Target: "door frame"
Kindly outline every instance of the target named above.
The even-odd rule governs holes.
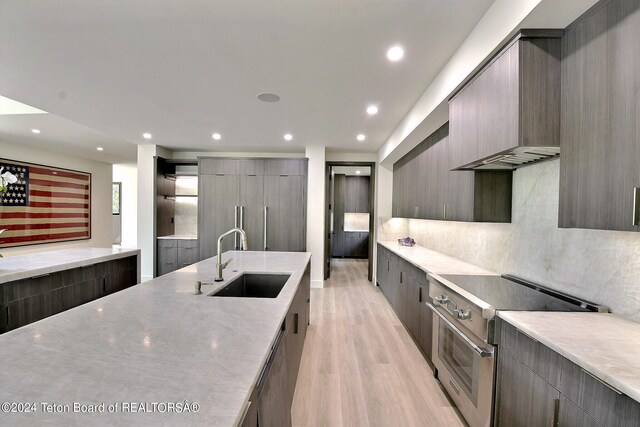
[[[373,264],[374,236],[375,206],[375,184],[376,162],[356,161],[327,161],[325,165],[325,176],[326,180],[325,185],[325,230],[324,280],[330,279],[330,259],[331,255],[330,250],[330,212],[329,208],[330,196],[330,186],[331,168],[335,166],[353,166],[370,167],[370,207],[368,255],[368,279],[371,283],[373,279]]]

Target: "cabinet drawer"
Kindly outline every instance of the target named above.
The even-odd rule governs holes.
[[[198,241],[194,239],[186,240],[182,239],[184,240],[178,240],[178,248],[181,249],[194,249],[198,248]]]
[[[240,161],[237,159],[213,158],[199,158],[199,175],[213,175],[217,174],[230,175],[239,175]]]
[[[158,249],[167,249],[176,248],[177,246],[177,240],[175,239],[158,239]]]
[[[499,318],[499,332],[498,343],[501,350],[506,350],[513,354],[515,358],[522,362],[551,385],[557,388],[560,381],[560,371],[563,358],[559,354],[532,338],[520,331],[512,325]]]
[[[606,426],[627,427],[638,426],[640,418],[640,403],[621,393],[585,371],[580,367],[567,359],[562,358],[562,370],[559,391],[597,421]]]

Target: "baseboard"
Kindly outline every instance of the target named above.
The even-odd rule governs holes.
[[[324,281],[322,280],[311,280],[310,286],[312,287],[310,288],[323,288],[324,286]]]

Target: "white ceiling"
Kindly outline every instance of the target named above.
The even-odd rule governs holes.
[[[209,0],[116,0],[108,2],[61,0],[50,2],[25,0],[0,2],[0,94],[27,104],[109,136],[113,152],[122,150],[123,156],[135,160],[135,147],[123,149],[124,142],[144,143],[141,133],[152,132],[154,143],[178,150],[302,151],[306,145],[321,144],[335,151],[377,151],[494,0],[282,0],[274,3],[262,0],[213,1]],[[30,144],[46,144],[50,134],[44,122],[39,140],[29,135],[33,120],[47,120],[42,117],[26,117],[23,122],[3,117],[0,121],[0,137],[28,138]],[[385,51],[397,42],[405,47],[405,58],[397,63],[387,62]],[[96,144],[96,139],[66,137],[58,127],[58,133],[68,147]],[[257,101],[256,94],[266,91],[278,93],[282,100],[274,105]],[[368,103],[379,104],[379,115],[369,117],[364,111]],[[212,132],[220,132],[224,138],[217,143],[211,139]],[[287,144],[281,137],[290,131],[295,139]],[[368,136],[361,144],[354,139],[359,132]]]
[[[352,176],[350,175],[357,176],[355,175],[366,176],[370,176],[371,171],[370,167],[358,166],[333,166],[331,171],[335,174],[342,174]],[[356,171],[360,171],[360,174],[356,173]]]

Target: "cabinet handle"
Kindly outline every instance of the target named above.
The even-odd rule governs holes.
[[[263,228],[263,250],[266,251],[268,250],[267,245],[267,222],[268,208],[266,205],[264,208],[264,214],[263,223],[264,221]]]
[[[419,287],[418,290],[419,291],[418,294],[419,294],[418,297],[418,302],[421,303],[422,303],[422,287]]]
[[[443,206],[443,219],[446,219],[447,215],[446,203],[444,203]]]
[[[634,187],[633,204],[633,220],[632,225],[636,226],[640,225],[640,214],[638,210],[640,203],[639,196],[640,198],[640,191],[638,191],[640,187]]]
[[[235,206],[234,209],[234,228],[238,228],[238,214],[239,206]],[[239,237],[237,232],[234,237],[234,245],[235,245],[234,249],[237,250],[239,249]]]
[[[400,284],[404,283],[403,282],[403,273],[404,272],[400,271]]]
[[[299,317],[298,313],[294,313],[294,329],[293,333],[296,334],[298,334],[299,324]]]
[[[554,399],[553,404],[554,405],[553,412],[553,420],[552,425],[553,427],[557,427],[559,422],[559,413],[560,399]]]
[[[603,380],[599,378],[590,372],[582,368],[581,367],[582,372],[586,374],[611,390],[615,393],[619,395],[623,395],[625,393],[623,393]]]
[[[244,206],[240,206],[240,215],[239,226],[243,231],[244,229]],[[244,248],[242,245],[242,240],[240,240],[240,244],[239,246],[240,250],[244,250]],[[238,234],[237,237],[239,238]]]

